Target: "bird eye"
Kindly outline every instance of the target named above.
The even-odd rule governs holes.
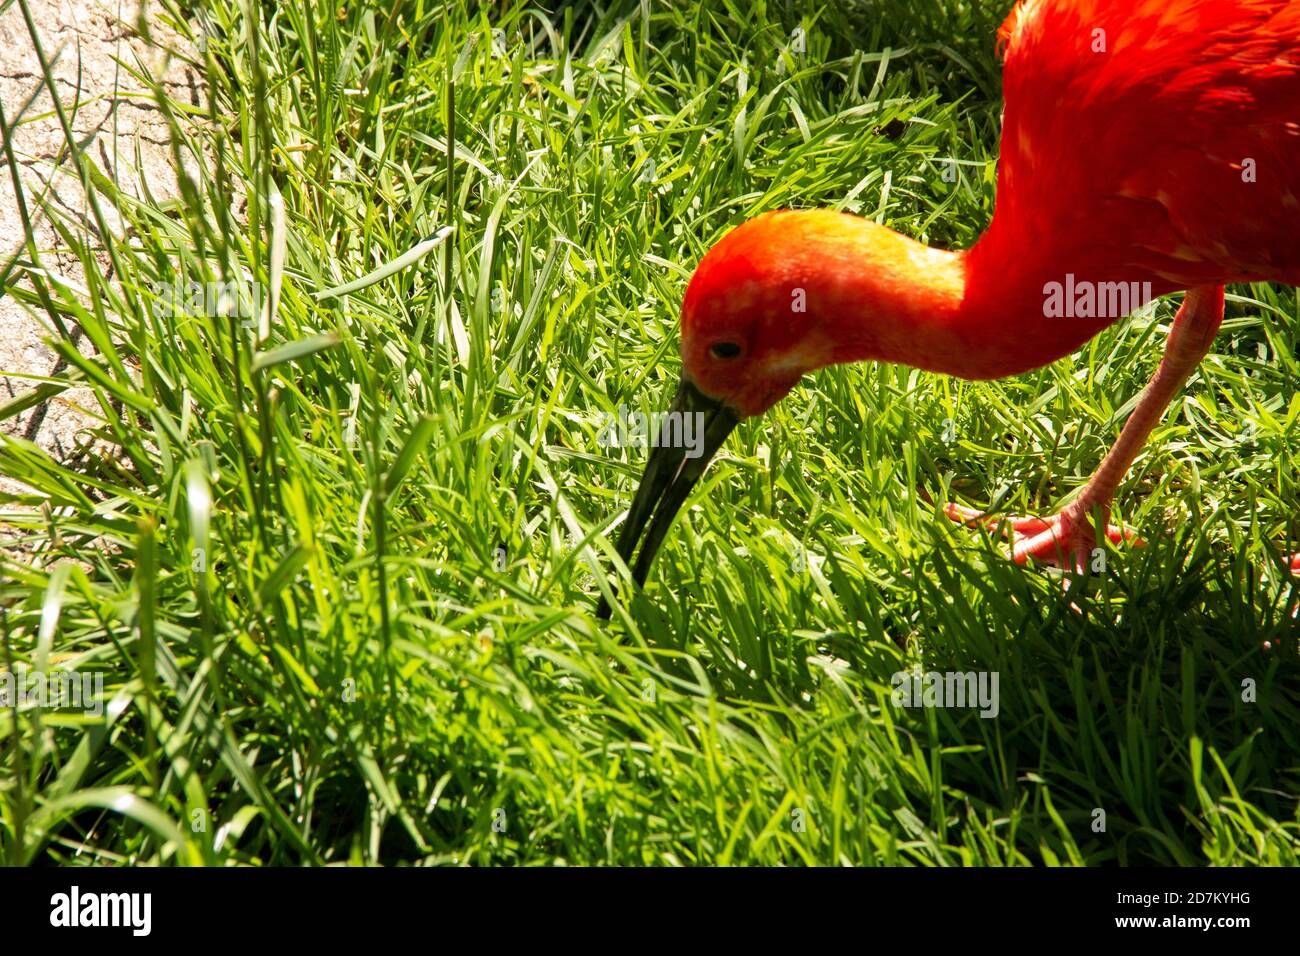
[[[717,342],[712,345],[709,350],[712,355],[716,358],[723,359],[727,359],[735,357],[740,354],[742,350],[739,344],[732,342]]]

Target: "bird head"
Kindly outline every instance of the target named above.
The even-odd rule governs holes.
[[[712,457],[742,419],[762,414],[793,388],[803,373],[824,363],[828,353],[808,311],[808,284],[801,284],[800,256],[783,255],[778,220],[790,213],[770,213],[735,228],[705,254],[687,287],[681,310],[682,377],[667,419],[651,449],[645,473],[630,508],[617,546],[622,559],[629,564],[639,542],[642,547],[632,575],[642,584],[666,531]],[[703,436],[689,446],[684,436]]]
[[[689,282],[681,309],[682,378],[662,431],[653,442],[645,472],[619,537],[618,552],[626,564],[642,542],[632,576],[642,584],[664,535],[713,455],[741,420],[762,414],[790,392],[804,374],[829,364],[863,358],[907,358],[920,320],[907,313],[925,311],[932,303],[910,303],[905,292],[914,282],[914,271],[947,265],[932,251],[869,220],[828,210],[770,212],[734,228],[706,253]],[[691,443],[681,439],[701,435],[703,440]]]
[[[681,351],[684,380],[693,384],[702,394],[724,405],[740,419],[761,415],[793,389],[803,374],[829,362],[833,352],[816,311],[810,312],[809,294],[815,307],[825,292],[820,276],[810,273],[799,255],[791,257],[789,248],[773,230],[773,216],[765,216],[736,228],[705,254],[688,285],[681,309]]]

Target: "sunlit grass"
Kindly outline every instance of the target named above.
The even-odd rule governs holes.
[[[1108,571],[1065,597],[1056,574],[1013,567],[990,542],[950,528],[936,504],[950,498],[1010,512],[1046,512],[1087,480],[1156,364],[1177,299],[1117,325],[1072,357],[1019,379],[974,384],[889,366],[825,369],[765,418],[737,430],[674,527],[645,592],[618,602],[611,624],[593,617],[613,552],[605,537],[629,502],[645,453],[598,443],[602,412],[663,407],[677,378],[676,307],[693,263],[726,228],[766,208],[836,205],[945,247],[971,244],[991,215],[999,112],[993,33],[1005,5],[905,2],[837,6],[799,21],[750,3],[538,7],[292,4],[260,11],[214,0],[175,18],[203,44],[211,101],[200,114],[156,91],[195,177],[178,203],[135,202],[75,153],[90,193],[131,225],[123,236],[45,209],[87,268],[87,295],[51,279],[41,249],[22,250],[4,288],[46,319],[68,369],[41,396],[88,383],[109,413],[95,433],[121,452],[60,463],[18,437],[0,437],[0,469],[33,489],[3,513],[26,546],[2,559],[0,665],[102,672],[112,704],[101,718],[31,708],[0,713],[0,858],[6,862],[760,864],[1295,863],[1300,855],[1296,587],[1278,562],[1300,539],[1300,323],[1293,289],[1235,288],[1223,335],[1122,486],[1118,512],[1150,545],[1108,554]],[[895,708],[890,676],[910,667],[1000,672],[1000,714]],[[280,295],[270,320],[171,308],[159,288],[246,278]],[[338,290],[443,234],[410,263],[351,292]],[[275,195],[283,200],[283,267],[272,253]],[[78,326],[99,350],[87,359],[70,342]],[[94,258],[100,245],[112,251],[111,280]]]

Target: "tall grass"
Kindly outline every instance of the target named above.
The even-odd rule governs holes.
[[[630,499],[645,453],[598,443],[602,413],[664,406],[677,375],[675,310],[692,264],[728,226],[770,207],[835,205],[947,247],[972,243],[991,215],[1000,103],[992,34],[1006,5],[909,1],[832,5],[812,15],[780,3],[446,4],[205,3],[150,7],[195,41],[209,99],[200,111],[152,86],[189,176],[178,201],[135,200],[75,149],[66,160],[92,202],[88,223],[24,194],[86,266],[86,289],[70,288],[32,243],[3,267],[5,290],[45,319],[68,370],[0,409],[0,419],[84,384],[106,409],[92,432],[116,452],[59,461],[18,436],[0,436],[0,468],[32,489],[4,506],[21,544],[1,559],[0,648],[9,671],[72,669],[104,675],[104,715],[14,705],[0,715],[0,859],[8,863],[1100,864],[1296,864],[1300,851],[1296,588],[1277,560],[1300,537],[1298,303],[1293,289],[1236,288],[1224,334],[1122,487],[1120,511],[1151,545],[1108,554],[1108,572],[1066,597],[1053,573],[1014,567],[992,543],[951,528],[934,503],[952,498],[1009,511],[1049,511],[1095,468],[1155,364],[1176,302],[1161,302],[1053,366],[1006,382],[968,383],[885,365],[828,369],[729,441],[675,527],[646,592],[618,601],[611,624],[593,617],[614,556],[607,537]],[[910,668],[999,672],[1000,714],[895,707],[891,675]],[[183,301],[190,282],[257,295],[267,309]],[[72,344],[77,328],[95,345],[90,358]]]

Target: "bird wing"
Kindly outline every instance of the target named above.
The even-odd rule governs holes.
[[[1300,191],[1300,0],[1022,0],[998,31],[1004,59],[1004,116],[994,241],[1005,249],[1061,248],[1065,240],[1077,259],[1104,273],[1148,273],[1176,286],[1266,278],[1300,283],[1300,244],[1295,241]]]

